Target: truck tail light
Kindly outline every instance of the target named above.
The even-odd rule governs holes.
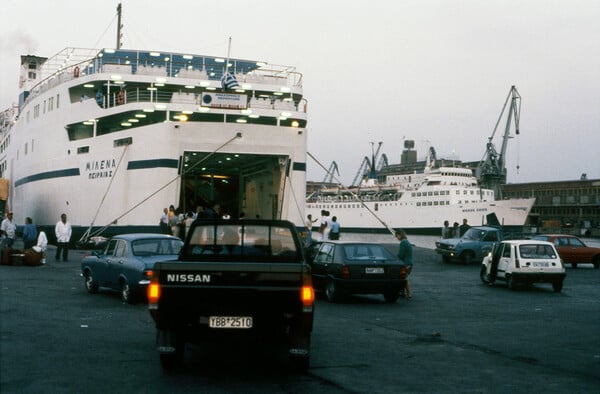
[[[147,296],[149,305],[156,304],[157,304],[160,297],[160,292],[161,294],[159,282],[153,281],[148,285],[147,292]]]
[[[302,284],[300,297],[305,311],[312,311],[312,307],[314,303],[315,296],[314,293],[314,289],[312,285],[312,279],[310,271],[305,271],[302,276]]]
[[[350,270],[348,266],[343,266],[342,269],[341,275],[343,279],[350,279]]]

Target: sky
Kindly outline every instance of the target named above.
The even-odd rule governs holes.
[[[421,161],[432,144],[440,157],[476,162],[482,158],[512,84],[521,94],[520,135],[510,139],[506,158],[509,183],[575,180],[585,173],[589,179],[600,179],[600,1],[594,0],[467,0],[463,1],[423,0],[329,0],[187,1],[123,0],[123,48],[163,51],[225,57],[230,36],[232,57],[293,66],[303,75],[304,95],[308,102],[308,150],[321,164],[307,157],[307,181],[322,181],[326,174],[320,165],[328,169],[334,160],[340,172],[339,181],[350,185],[372,145],[383,141],[380,153],[385,153],[390,164],[399,163],[405,140],[414,140]],[[115,47],[117,1],[55,1],[3,0],[3,22],[0,26],[0,109],[5,109],[17,101],[20,55],[29,54],[50,57],[67,47],[86,48]],[[505,122],[503,118],[493,141],[499,151]]]

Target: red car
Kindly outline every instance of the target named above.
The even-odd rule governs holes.
[[[600,248],[586,246],[580,239],[572,235],[558,234],[548,234],[544,235],[538,235],[531,238],[534,239],[547,241],[553,243],[564,263],[571,264],[573,268],[577,268],[577,264],[586,263],[592,263],[596,269],[600,268]]]

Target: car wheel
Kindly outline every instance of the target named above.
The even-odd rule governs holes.
[[[340,299],[339,291],[337,287],[337,286],[333,280],[328,280],[327,282],[325,291],[327,299],[330,302],[336,302]]]
[[[488,284],[492,283],[490,274],[487,273],[487,267],[483,265],[482,266],[480,272],[480,277],[482,281],[484,284]]]
[[[451,261],[450,257],[446,255],[442,255],[442,259],[443,263],[449,263]]]
[[[575,269],[577,268],[577,263],[572,263],[572,268]]]
[[[129,284],[126,280],[122,279],[120,285],[120,289],[121,299],[124,303],[128,303],[130,304],[134,303],[134,296],[131,288]]]
[[[515,290],[516,286],[515,280],[514,279],[512,275],[508,275],[506,280],[507,282],[507,287],[511,290]]]
[[[554,292],[559,293],[557,292],[561,292],[563,285],[563,281],[561,280],[562,281],[553,282],[552,284]]]
[[[461,255],[461,259],[464,265],[470,265],[473,261],[475,256],[474,255],[472,251],[466,251]]]
[[[593,260],[593,264],[595,269],[599,269],[600,267],[600,256],[595,256]]]
[[[88,293],[97,293],[99,287],[92,274],[90,270],[86,270],[84,276],[84,284],[86,289]]]
[[[400,296],[400,292],[398,291],[390,291],[383,294],[384,298],[387,303],[395,303],[398,299]]]

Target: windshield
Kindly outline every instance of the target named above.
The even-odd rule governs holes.
[[[462,238],[464,239],[477,240],[482,240],[486,233],[486,231],[484,230],[474,228],[470,228],[463,236]]]
[[[190,256],[215,256],[226,258],[230,257],[253,256],[259,258],[269,257],[277,259],[301,259],[301,250],[296,247],[295,239],[290,228],[266,225],[214,224],[204,224],[194,227],[184,254]]]
[[[175,239],[161,239],[157,238],[155,239],[145,239],[137,240],[132,242],[132,253],[136,256],[163,255],[178,255],[183,245],[182,241]]]
[[[555,249],[551,245],[531,244],[524,244],[519,246],[519,253],[522,258],[535,259],[553,259],[557,258]]]

